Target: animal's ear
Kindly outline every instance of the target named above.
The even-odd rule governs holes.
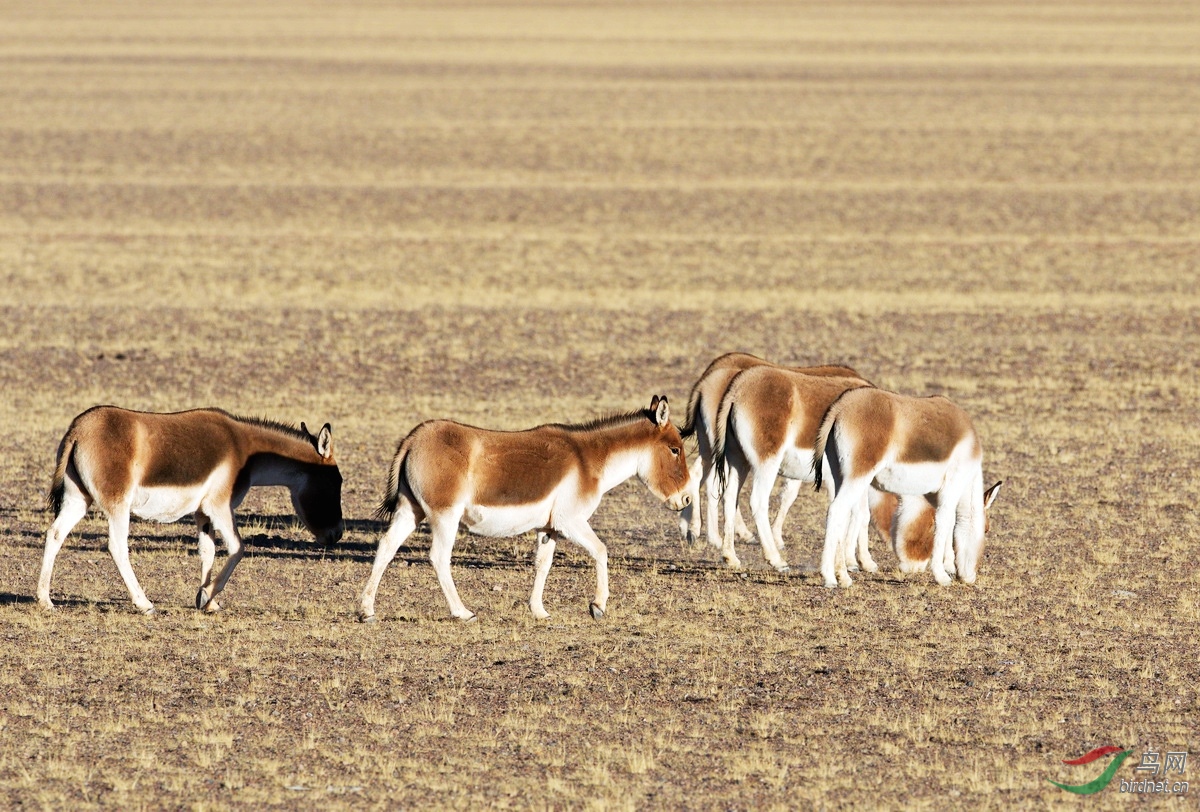
[[[655,422],[660,427],[666,426],[670,418],[668,400],[666,396],[656,396],[652,399],[651,408],[655,416]]]
[[[316,449],[323,459],[330,459],[332,456],[332,435],[331,424],[326,423],[322,428],[317,437]]]
[[[983,501],[985,510],[989,509],[995,500],[1000,490],[1003,481],[999,481],[985,491]]]
[[[308,430],[305,422],[301,420],[300,426],[300,430],[304,432],[307,435],[311,437],[312,435]]]

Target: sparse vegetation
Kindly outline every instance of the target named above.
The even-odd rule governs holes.
[[[0,75],[0,410],[8,438],[0,472],[0,806],[19,808],[1012,808],[1072,803],[1045,780],[1079,778],[1060,762],[1100,745],[1199,751],[1200,521],[1197,269],[1200,265],[1200,14],[1192,4],[617,5],[283,6],[250,2],[226,6],[24,5],[6,11]],[[454,578],[480,622],[450,622],[419,531],[384,576],[375,627],[353,622],[380,526],[371,519],[396,442],[420,420],[438,416],[506,429],[627,410],[664,391],[679,405],[710,358],[736,348],[788,363],[846,362],[889,389],[950,395],[974,417],[985,443],[985,474],[1006,480],[975,588],[898,575],[890,550],[874,550],[883,570],[840,592],[819,586],[825,496],[803,495],[788,521],[789,576],[768,571],[755,543],[739,547],[747,573],[725,570],[716,551],[679,542],[675,518],[632,483],[609,496],[592,523],[610,549],[612,598],[602,623],[587,616],[593,570],[584,553],[561,544],[546,590],[549,623],[528,617],[534,541],[459,539]],[[42,510],[57,442],[75,413],[103,402],[159,411],[206,405],[333,428],[350,528],[339,547],[318,549],[292,521],[284,492],[253,493],[239,513],[249,549],[213,618],[191,610],[199,571],[192,524],[133,524],[133,566],[161,615],[138,616],[106,551],[103,519],[85,518],[62,550],[52,587],[60,611],[45,615],[32,601],[48,514]]]

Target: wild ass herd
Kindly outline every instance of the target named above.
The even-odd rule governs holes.
[[[986,514],[1001,484],[983,490],[981,443],[966,413],[944,397],[914,398],[878,389],[847,366],[782,367],[742,352],[714,359],[692,388],[683,429],[673,426],[666,396],[654,396],[648,408],[580,424],[550,424],[523,431],[492,431],[442,419],[423,422],[401,441],[389,468],[387,490],[376,516],[388,522],[358,604],[361,621],[374,621],[376,594],[386,568],[410,534],[424,521],[431,530],[430,558],[453,617],[467,621],[476,617],[461,601],[451,576],[450,557],[460,527],[482,536],[509,537],[537,530],[535,578],[529,604],[534,617],[548,618],[541,597],[558,539],[577,543],[594,559],[597,584],[589,612],[597,619],[605,614],[609,595],[606,547],[588,524],[604,493],[636,475],[658,499],[681,514],[680,531],[691,542],[700,535],[699,491],[705,484],[707,537],[731,567],[741,568],[733,540],[752,537],[736,506],[742,482],[750,482],[749,508],[765,559],[781,573],[789,569],[784,557],[783,519],[806,481],[830,494],[821,572],[826,587],[850,586],[849,570],[878,571],[868,549],[869,524],[893,544],[903,573],[931,569],[937,583],[974,582],[987,526]],[[342,537],[341,475],[334,457],[330,424],[316,433],[268,420],[237,417],[213,408],[158,415],[99,405],[77,416],[60,443],[50,494],[53,521],[47,533],[36,598],[49,610],[53,563],[67,535],[94,504],[109,518],[109,550],[137,609],[154,612],[129,563],[129,516],[169,523],[192,513],[197,525],[201,572],[195,607],[210,613],[221,610],[217,599],[244,553],[233,513],[252,486],[287,486],[298,518],[319,541],[332,545]],[[768,497],[780,474],[786,481],[774,523],[768,515]],[[216,573],[214,531],[222,537],[230,555]],[[683,440],[695,435],[698,457],[689,469]],[[724,496],[724,533],[718,532],[718,502]]]

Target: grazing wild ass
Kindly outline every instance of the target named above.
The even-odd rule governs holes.
[[[550,424],[519,432],[491,431],[444,420],[429,421],[416,427],[400,444],[390,468],[387,492],[376,516],[389,522],[361,597],[359,618],[368,623],[375,619],[375,599],[382,575],[402,544],[423,519],[431,528],[430,558],[453,617],[469,622],[476,616],[462,603],[451,576],[450,561],[459,526],[480,536],[511,537],[533,530],[540,531],[534,585],[529,604],[534,617],[546,619],[542,595],[557,540],[569,540],[582,546],[596,563],[597,588],[589,610],[597,620],[605,614],[608,596],[607,549],[588,524],[604,493],[636,474],[652,493],[676,511],[688,504],[688,471],[682,437],[670,421],[667,397],[654,396],[649,408],[577,425]]]
[[[869,491],[869,504],[872,523],[882,538],[893,547],[902,573],[924,572],[928,567],[932,554],[934,539],[934,505],[928,495],[899,497],[872,487]],[[990,506],[994,501],[1001,483],[997,482],[984,496],[985,517],[990,517]],[[985,533],[990,522],[985,519]]]
[[[713,448],[715,444],[717,415],[723,398],[734,377],[744,370],[755,366],[772,366],[816,376],[859,377],[855,370],[845,366],[783,367],[748,353],[730,352],[711,361],[690,391],[685,424],[680,430],[685,438],[696,434],[698,454],[691,468],[691,504],[681,512],[680,533],[690,544],[698,539],[702,524],[699,512],[700,487],[703,482],[706,490],[706,505],[707,539],[714,548],[724,549],[718,528],[719,475],[713,464]],[[801,487],[801,480],[787,480],[781,494],[779,509],[773,528],[777,540],[781,538],[783,522]],[[737,539],[746,540],[753,538],[739,510],[735,514],[735,531]]]
[[[751,479],[750,509],[764,555],[778,572],[790,569],[780,554],[782,521],[786,505],[782,505],[774,527],[769,521],[768,502],[771,490],[779,474],[794,481],[813,481],[814,448],[821,421],[830,405],[848,389],[872,386],[859,376],[813,375],[791,369],[763,365],[746,368],[732,379],[722,400],[716,418],[713,463],[724,482],[725,520],[722,555],[731,566],[741,567],[734,548],[736,506],[741,484]],[[866,550],[865,537],[859,549],[864,569],[871,571],[878,569]],[[847,555],[853,560],[852,546]],[[864,519],[862,535],[867,533]]]
[[[136,607],[147,614],[154,612],[130,565],[128,542],[130,516],[168,523],[193,513],[199,532],[200,584],[195,607],[211,612],[221,609],[216,600],[244,553],[233,513],[253,486],[287,486],[298,517],[318,540],[331,545],[342,537],[341,488],[342,478],[333,456],[330,424],[312,436],[302,422],[300,429],[267,420],[236,417],[218,409],[202,409],[166,414],[131,411],[111,406],[97,406],[76,417],[60,443],[49,499],[55,517],[46,537],[43,562],[36,593],[40,605],[51,609],[50,582],[56,556],[68,534],[94,503],[106,514],[109,524],[109,550]],[[215,531],[222,537],[229,553],[225,566],[214,577]]]
[[[956,573],[965,583],[974,583],[986,531],[986,510],[998,495],[999,482],[984,492],[981,443],[966,412],[942,396],[916,398],[876,389],[852,389],[843,394],[829,408],[818,433],[813,470],[817,489],[826,476],[834,488],[829,509],[821,569],[826,587],[849,586],[851,581],[838,552],[863,520],[870,486],[900,496],[892,531],[918,527],[920,512],[933,505],[933,543],[929,565],[939,585],[948,585]]]

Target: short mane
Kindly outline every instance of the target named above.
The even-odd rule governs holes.
[[[221,409],[213,409],[236,421],[245,424],[278,432],[311,444],[312,439],[305,431],[294,425],[263,417],[249,417],[231,414]]]
[[[648,410],[641,409],[626,413],[614,414],[599,417],[583,423],[571,424],[554,423],[549,425],[561,429],[574,432],[583,432],[599,430],[632,424],[641,420],[654,420],[653,416]]]

